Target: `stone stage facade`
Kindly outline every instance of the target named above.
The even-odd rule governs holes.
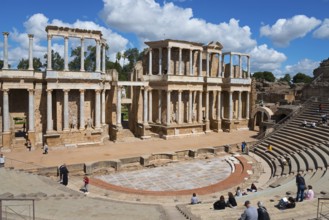
[[[133,71],[130,75],[130,81],[118,81],[118,73],[114,70],[105,70],[106,41],[100,31],[86,30],[52,26],[47,26],[46,33],[48,38],[47,67],[43,73],[33,70],[33,35],[29,35],[29,66],[27,70],[14,70],[9,68],[8,59],[8,41],[9,33],[4,32],[3,61],[3,67],[0,71],[1,95],[0,93],[1,120],[2,124],[0,137],[3,149],[19,147],[21,139],[28,137],[35,147],[40,147],[46,142],[51,147],[65,147],[104,143],[107,138],[115,141],[127,138],[127,131],[133,135],[142,139],[157,136],[165,139],[175,137],[202,134],[213,131],[218,132],[248,129],[250,110],[251,83],[250,72],[250,55],[231,52],[222,52],[223,46],[217,42],[212,42],[207,45],[187,41],[169,40],[146,42],[148,49],[142,61],[137,62]],[[68,63],[68,44],[70,38],[79,38],[81,43],[81,66],[80,71],[70,71]],[[52,37],[59,37],[64,38],[64,70],[58,71],[52,69]],[[86,39],[93,39],[96,44],[96,59],[95,72],[87,72],[84,68],[84,44]],[[16,118],[25,118],[24,123],[19,125]],[[123,112],[122,107],[128,110]]]

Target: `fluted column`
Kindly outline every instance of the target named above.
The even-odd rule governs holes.
[[[162,90],[158,90],[158,119],[160,124],[162,124]]]
[[[47,130],[48,132],[53,130],[53,126],[52,113],[52,91],[51,89],[47,89]]]
[[[105,73],[106,71],[106,58],[105,60],[106,56],[106,47],[105,43],[103,44],[102,45],[102,72]]]
[[[221,58],[221,62],[219,63],[222,63],[218,65],[220,65],[219,70],[220,68],[220,73],[221,77],[224,77],[224,73],[223,69],[224,63],[224,56],[220,56]]]
[[[117,118],[116,116],[117,121],[116,123],[117,127],[120,127],[118,128],[122,127],[121,122],[121,95],[122,87],[120,86],[118,87],[117,88],[117,104],[116,108]]]
[[[167,60],[167,74],[169,75],[173,74],[171,72],[171,47],[168,47]]]
[[[68,71],[69,70],[68,63],[68,42],[69,38],[68,37],[64,37],[64,71]]]
[[[247,59],[248,59],[247,63],[248,67],[247,70],[248,68],[248,73],[246,74],[248,74],[247,78],[250,78],[250,56],[248,56]]]
[[[166,124],[169,125],[170,125],[171,113],[171,92],[169,89],[167,92],[167,106],[166,106],[167,108],[166,117],[167,115],[166,120]]]
[[[179,62],[178,71],[178,75],[182,75],[182,48],[179,48]]]
[[[152,117],[153,119],[152,114],[152,107],[153,103],[152,98],[152,89],[149,89],[149,97],[148,95],[149,99],[149,104],[148,102],[149,106],[148,110],[149,110],[148,114],[149,118],[149,122],[153,123],[151,122],[153,122]]]
[[[201,123],[202,123],[203,118],[202,117],[202,91],[199,91],[199,95],[198,106],[198,122]]]
[[[233,72],[233,62],[232,64],[233,60],[232,54],[230,54],[230,78],[233,78],[234,77]]]
[[[242,59],[241,55],[237,56],[239,57],[239,78],[242,78],[243,69],[242,68]]]
[[[188,119],[188,123],[192,123],[193,109],[193,101],[192,96],[193,98],[192,94],[193,96],[192,92],[194,91],[189,91],[189,110]]]
[[[223,63],[222,58],[220,53],[218,53],[218,71],[217,75],[218,77],[222,77],[222,66],[223,64],[222,65],[222,61]]]
[[[105,89],[103,90],[102,91],[101,96],[101,100],[102,112],[101,121],[102,125],[103,125],[107,124],[105,122],[105,114],[106,106],[105,97],[106,99],[105,95],[106,91]]]
[[[146,124],[148,123],[148,91],[147,87],[144,87],[144,93],[143,108],[143,123]]]
[[[8,40],[9,32],[3,32],[4,39],[3,52],[3,69],[8,69]]]
[[[242,117],[242,106],[241,93],[243,92],[239,91],[238,92],[238,119],[240,120]]]
[[[84,58],[85,60],[84,55],[84,38],[81,38],[81,57],[80,64],[81,62],[80,71],[85,71],[84,64]]]
[[[101,90],[97,89],[96,91],[95,89],[95,97],[96,95],[95,100],[95,128],[98,129],[102,126],[99,125],[101,125],[100,123],[101,119],[100,121],[101,115],[101,109],[100,94]]]
[[[85,129],[85,124],[84,109],[84,94],[85,90],[82,89],[78,91],[80,91],[80,105],[79,109],[80,117],[80,128],[78,129],[83,130]]]
[[[34,90],[32,89],[30,89],[28,90],[29,94],[29,105],[28,103],[29,107],[28,118],[29,119],[28,124],[28,128],[29,126],[28,130],[29,132],[33,132],[34,130],[34,123],[35,119],[34,118]]]
[[[205,120],[208,121],[209,121],[209,109],[210,111],[209,104],[209,91],[204,92],[206,93],[206,98],[205,96],[206,100],[204,101],[206,101],[205,106],[206,104],[205,109]]]
[[[158,60],[159,64],[159,71],[158,75],[162,75],[162,49],[160,46],[159,51],[159,62]]]
[[[200,50],[199,53],[199,64],[198,71],[199,69],[198,74],[200,76],[202,76],[202,50]]]
[[[28,34],[29,40],[29,65],[28,70],[34,70],[33,65],[33,39],[34,35],[32,34]]]
[[[69,98],[68,96],[69,90],[67,89],[65,89],[63,90],[64,94],[64,102],[63,106],[64,116],[64,126],[63,130],[66,131],[70,130],[69,129],[69,108],[68,104],[69,106],[69,100],[68,102]]]
[[[189,61],[190,67],[190,74],[192,77],[193,73],[193,50],[190,49],[190,63]]]
[[[183,123],[182,116],[182,90],[178,90],[178,107],[177,109],[178,113],[177,118],[178,116],[177,120],[178,124],[182,124]]]
[[[209,66],[210,58],[209,60],[210,56],[210,54],[207,50],[206,55],[206,75],[208,78],[210,74],[209,70],[210,72],[210,68]]]
[[[221,120],[221,91],[218,91],[217,94],[217,114],[216,117],[217,115],[217,120]]]
[[[149,48],[149,63],[148,61],[149,66],[149,70],[148,75],[152,75],[152,48]]]
[[[229,91],[229,120],[232,120],[233,116],[233,92],[231,91]]]
[[[249,107],[250,103],[250,96],[249,92],[247,92],[246,99],[247,99],[246,102],[246,119],[249,119],[249,117],[250,111],[249,113],[250,109],[250,105]]]
[[[2,90],[3,92],[3,132],[10,132],[10,122],[9,118],[10,120],[9,111],[9,96],[8,94],[9,90],[7,89]]]
[[[99,72],[100,72],[100,41],[98,40],[96,40],[96,70],[94,71]]]
[[[52,37],[53,36],[49,35],[47,37],[48,42],[47,51],[47,70],[52,70],[52,57],[51,48],[52,46],[51,47],[52,42],[51,44]]]

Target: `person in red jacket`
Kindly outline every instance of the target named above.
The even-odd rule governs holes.
[[[89,179],[87,175],[85,175],[83,179],[84,183],[84,191],[87,195],[89,193],[88,189],[89,183]]]

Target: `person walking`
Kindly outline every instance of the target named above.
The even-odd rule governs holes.
[[[29,150],[30,151],[31,151],[32,145],[31,141],[29,140],[31,139],[27,139],[26,146]]]
[[[88,174],[86,174],[83,179],[84,185],[84,191],[87,195],[89,192],[88,190],[89,186],[89,179],[87,175]]]
[[[302,202],[304,198],[304,192],[306,184],[305,181],[304,176],[303,178],[299,172],[296,177],[297,192],[296,201],[297,202]]]
[[[49,149],[46,141],[43,148],[44,150],[43,154],[48,154],[48,149]]]
[[[62,184],[66,186],[68,185],[68,174],[69,172],[66,166],[66,164],[63,164],[60,171],[62,178]]]
[[[0,154],[0,168],[4,167],[5,165],[5,156],[2,155],[4,154]]]

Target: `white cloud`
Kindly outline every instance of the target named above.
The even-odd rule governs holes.
[[[316,38],[325,39],[329,39],[329,19],[325,19],[319,28],[313,32],[313,36]]]
[[[265,44],[255,47],[249,52],[251,57],[251,62],[252,72],[263,71],[274,71],[280,68],[282,63],[286,61],[287,57],[282,53],[270,48]]]
[[[289,65],[285,66],[285,72],[294,75],[300,72],[306,74],[310,76],[313,76],[313,70],[319,67],[320,62],[318,61],[314,61],[307,59],[302,59],[304,60],[300,60],[297,64],[291,65]]]
[[[275,45],[284,47],[289,45],[290,42],[295,39],[304,37],[307,33],[311,31],[319,25],[321,21],[313,17],[310,18],[304,15],[297,15],[289,19],[279,19],[275,24],[271,26],[267,25],[261,27],[260,32],[261,36],[265,36],[271,39]]]
[[[251,32],[249,26],[239,27],[239,21],[233,18],[227,23],[221,23],[217,24],[207,23],[205,20],[193,17],[193,12],[191,8],[183,8],[176,6],[172,3],[166,3],[162,6],[153,0],[104,0],[104,7],[101,13],[104,22],[120,31],[132,33],[136,34],[140,42],[164,39],[172,39],[192,41],[206,44],[212,41],[220,41],[224,46],[224,51],[244,51],[256,45],[256,41],[251,38]]]

